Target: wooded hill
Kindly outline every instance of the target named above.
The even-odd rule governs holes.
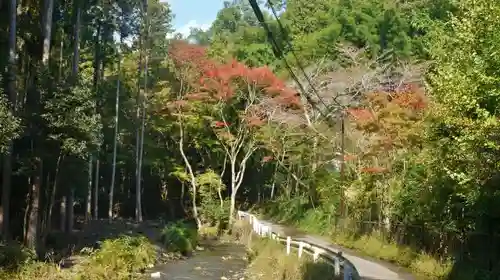
[[[409,1],[387,0],[292,0],[259,2],[265,21],[285,59],[276,58],[269,37],[248,1],[226,2],[209,30],[192,30],[187,39],[178,34],[170,38],[172,13],[167,3],[134,1],[18,1],[10,0],[1,2],[0,46],[4,91],[0,104],[0,142],[2,149],[2,236],[16,238],[42,253],[46,248],[45,238],[53,230],[71,231],[76,214],[85,220],[121,217],[178,219],[188,217],[199,225],[229,223],[235,208],[258,208],[271,217],[333,238],[335,242],[408,267],[432,279],[496,279],[499,273],[498,203],[500,106],[498,90],[500,3],[484,0],[415,0]],[[290,74],[287,62],[298,78]]]

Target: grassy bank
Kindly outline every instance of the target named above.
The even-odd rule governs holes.
[[[334,269],[330,264],[320,261],[314,262],[310,256],[305,254],[299,259],[296,254],[287,255],[283,245],[269,239],[262,239],[252,234],[251,226],[243,222],[239,222],[234,233],[236,239],[245,244],[248,250],[248,259],[250,264],[247,269],[246,274],[249,280],[266,280],[270,279],[291,280],[312,280],[325,279],[325,275],[334,275]]]
[[[59,263],[38,261],[34,258],[34,254],[27,250],[19,246],[11,244],[7,245],[3,245],[0,253],[3,261],[0,273],[0,279],[28,280],[29,279],[51,279],[55,280],[78,279],[82,280],[101,279],[121,280],[122,279],[139,279],[142,272],[147,268],[155,263],[157,259],[156,250],[154,246],[146,237],[141,237],[122,236],[117,238],[105,240],[102,244],[100,249],[94,250],[86,249],[71,258],[78,261],[73,267],[62,269]]]
[[[293,227],[305,232],[318,235],[327,238],[337,245],[354,250],[360,254],[389,262],[408,269],[419,278],[434,280],[449,279],[449,274],[452,268],[453,262],[439,260],[423,252],[419,252],[408,246],[402,246],[385,238],[379,232],[373,231],[372,233],[359,235],[347,230],[339,230],[332,225],[326,215],[319,210],[309,210],[302,215],[293,216],[289,216],[287,212],[283,215],[278,211],[273,211],[267,208],[263,208],[259,213],[267,219]],[[467,276],[461,279],[473,279]]]
[[[48,260],[44,261],[38,261],[33,252],[16,243],[0,244],[0,280],[40,280],[44,279],[55,280],[107,280],[146,279],[150,278],[144,272],[157,263],[190,255],[197,244],[198,236],[196,228],[183,222],[169,223],[162,229],[158,229],[158,233],[154,239],[141,234],[121,235],[112,238],[108,238],[101,242],[97,250],[90,247],[85,247],[74,255],[64,258],[65,263],[73,262],[73,265],[63,265],[63,261]]]

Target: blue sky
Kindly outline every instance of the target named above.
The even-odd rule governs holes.
[[[175,31],[187,36],[191,27],[196,27],[204,29],[208,29],[210,25],[216,17],[217,13],[223,6],[224,0],[166,0],[166,2],[170,3],[172,11],[175,15],[174,22]]]

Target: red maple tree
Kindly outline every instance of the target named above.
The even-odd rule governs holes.
[[[186,42],[179,41],[174,43],[170,49],[170,56],[180,79],[181,88],[180,99],[186,101],[198,110],[196,113],[209,115],[204,118],[212,120],[213,131],[225,153],[226,158],[231,166],[231,197],[230,220],[233,216],[236,194],[243,181],[247,161],[254,152],[259,148],[258,129],[265,124],[269,116],[269,104],[287,110],[301,109],[300,98],[296,91],[289,88],[267,67],[249,67],[233,59],[226,62],[217,62],[208,57],[206,48],[196,45],[192,45]],[[186,107],[176,107],[182,109]]]
[[[348,115],[352,118],[355,128],[362,134],[368,144],[367,149],[361,157],[368,166],[360,169],[361,172],[370,173],[381,173],[388,170],[391,166],[371,166],[374,158],[377,158],[376,162],[380,162],[392,152],[398,149],[417,145],[419,140],[419,130],[414,128],[420,124],[427,105],[426,97],[422,90],[414,84],[404,84],[390,92],[375,92],[367,94],[364,99],[362,106],[355,108],[351,108],[347,110]]]
[[[286,109],[301,109],[300,97],[296,91],[285,86],[284,82],[277,77],[268,67],[249,67],[233,59],[228,62],[220,63],[209,58],[205,47],[188,43],[184,41],[174,41],[168,53],[175,67],[184,74],[183,78],[189,85],[189,92],[183,96],[183,100],[208,103],[229,103],[245,100],[248,108],[244,123],[254,127],[263,125],[266,119],[263,107],[264,102],[271,102]]]

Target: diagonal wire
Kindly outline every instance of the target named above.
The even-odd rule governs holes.
[[[249,0],[251,6],[257,18],[266,32],[269,41],[272,47],[275,56],[282,60],[284,63],[293,80],[297,83],[297,85],[309,104],[319,111],[321,114],[326,116],[323,111],[323,110],[318,107],[316,103],[313,99],[307,92],[297,76],[283,54],[283,52],[278,44],[265,20],[262,12],[256,1],[257,0]],[[320,99],[325,106],[326,105],[322,99]]]
[[[270,8],[273,15],[278,25],[278,27],[282,35],[284,40],[287,44],[289,48],[291,53],[296,61],[298,67],[305,78],[307,82],[316,96],[321,102],[325,107],[329,107],[321,97],[317,90],[314,86],[312,81],[308,74],[306,73],[305,68],[301,61],[294,50],[293,46],[289,37],[277,13],[271,0],[267,0],[267,3]],[[337,101],[337,96],[332,100],[341,107],[346,107]]]

